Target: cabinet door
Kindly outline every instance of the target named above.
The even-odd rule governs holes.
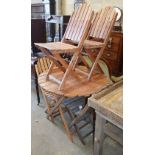
[[[45,20],[43,19],[31,19],[31,43],[32,49],[34,53],[39,52],[39,50],[35,47],[34,43],[40,42],[41,44],[41,42],[44,43],[46,42],[46,31]]]

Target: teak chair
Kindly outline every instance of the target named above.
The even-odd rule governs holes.
[[[99,59],[100,59],[107,44],[113,27],[116,20],[117,14],[117,13],[114,8],[113,8],[109,6],[104,9],[103,9],[94,15],[92,22],[91,27],[88,34],[87,39],[85,40],[83,45],[84,49],[84,50],[89,57],[93,63],[91,67],[90,68],[90,72],[85,72],[81,70],[77,67],[77,65],[74,66],[74,69],[88,76],[88,80],[90,80],[94,71],[96,71],[96,66],[102,73],[102,70],[99,64]],[[88,68],[88,65],[85,60],[85,63],[84,63]],[[78,63],[78,59],[76,63],[76,64]]]
[[[63,101],[64,97],[62,95],[62,97],[57,99],[58,96],[55,94],[50,94],[45,91],[41,88],[40,88],[43,95],[43,96],[47,110],[46,109],[47,117],[47,118],[51,120],[52,121],[54,121],[54,117],[58,116],[59,115],[60,115],[58,108],[59,104]],[[36,64],[35,65],[35,69],[37,76],[41,75],[42,74],[46,74],[48,71],[50,67],[53,63],[48,57],[45,56],[41,58],[38,58],[38,60]]]
[[[65,33],[61,42],[45,43],[35,43],[36,46],[50,58],[59,69],[60,70],[64,73],[62,79],[60,80],[52,75],[50,78],[52,80],[59,84],[59,90],[61,90],[69,74],[70,74],[76,77],[77,79],[77,75],[74,71],[73,73],[73,67],[76,61],[83,46],[83,43],[88,33],[90,26],[93,13],[92,9],[91,8],[88,4],[85,3],[76,10],[73,13],[70,19],[67,27]],[[73,55],[70,62],[69,63],[64,59],[60,55],[64,53],[68,53],[73,54]],[[52,65],[49,70],[47,75],[47,79],[49,79],[49,76],[54,70]]]
[[[52,61],[48,58],[44,56],[45,57],[39,58],[38,59],[38,60],[36,64],[35,65],[35,70],[37,74],[38,77],[41,73],[46,72],[48,71],[52,63]]]

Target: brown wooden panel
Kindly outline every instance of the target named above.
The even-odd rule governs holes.
[[[105,59],[107,63],[108,63],[112,73],[112,75],[118,76],[122,74],[123,64],[123,34],[120,32],[112,32],[111,36],[109,37],[113,39],[112,40],[111,48],[106,47],[106,49],[105,49],[101,58]],[[110,53],[112,54],[109,56],[105,55],[107,54]],[[108,44],[107,45],[108,47]]]
[[[117,60],[117,53],[116,53],[109,51],[104,51],[103,56],[104,58],[112,60]]]

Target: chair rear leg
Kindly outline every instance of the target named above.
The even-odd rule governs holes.
[[[43,96],[47,109],[47,119],[50,119],[51,117],[51,121],[54,122],[54,119],[51,113],[51,108],[47,97],[44,93],[42,89],[41,89]]]
[[[94,62],[88,77],[88,80],[90,80],[92,75],[95,68],[98,63],[99,60],[103,53],[103,51],[105,47],[104,47],[102,48],[101,48],[96,58],[95,62]]]
[[[94,63],[96,58],[95,57],[91,52],[90,50],[88,51],[87,52],[87,53],[92,62],[93,63]],[[100,72],[103,73],[104,73],[102,69],[98,63],[97,62],[97,67]]]

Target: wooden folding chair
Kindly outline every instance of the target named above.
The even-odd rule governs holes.
[[[107,44],[113,27],[116,20],[117,14],[114,8],[113,8],[109,6],[104,9],[103,9],[94,15],[92,22],[92,24],[86,40],[84,42],[83,46],[86,53],[89,57],[93,63],[91,67],[90,68],[90,72],[85,72],[81,70],[75,64],[74,68],[75,70],[88,76],[88,80],[90,80],[92,76],[93,73],[97,71],[96,68],[97,67],[101,73],[102,71],[102,70],[99,64],[99,59],[100,59]],[[88,68],[88,65],[85,60],[85,63],[84,63]],[[77,59],[76,64],[78,64],[78,60]],[[81,55],[80,59],[82,57]],[[84,62],[83,59],[82,61]]]
[[[44,57],[38,58],[37,63],[35,65],[35,69],[37,76],[37,78],[40,74],[47,73],[49,69],[52,64],[52,61],[48,58],[45,56]],[[50,104],[48,103],[47,98],[44,94],[41,88],[40,88],[44,98],[45,102],[45,103],[47,106],[48,107],[49,107]],[[50,108],[48,108],[46,108],[48,109]]]
[[[35,63],[35,69],[38,77],[41,73],[47,72],[49,69],[52,63],[52,62],[49,58],[45,57],[41,57],[43,58],[38,58],[36,65]]]
[[[76,10],[73,13],[70,19],[67,27],[65,33],[61,42],[45,43],[35,43],[36,46],[50,58],[53,62],[59,69],[61,71],[64,73],[62,78],[60,79],[52,74],[53,75],[49,77],[49,76],[54,70],[52,65],[49,70],[47,75],[47,79],[50,79],[59,84],[59,90],[61,90],[69,74],[73,75],[76,79],[77,77],[77,76],[75,72],[73,72],[73,67],[78,57],[83,45],[83,43],[88,33],[90,26],[93,12],[90,6],[89,5],[85,3]],[[73,55],[70,62],[69,63],[64,59],[61,56],[62,53],[69,53]]]
[[[92,109],[90,108],[86,111],[85,112],[85,108],[87,104],[87,97],[75,97],[71,99],[70,99],[65,102],[64,101],[65,108],[66,108],[69,115],[71,119],[71,121],[69,125],[70,130],[76,129],[75,130],[81,142],[85,145],[85,143],[84,138],[85,138],[90,135],[94,131],[93,124],[93,120],[91,116],[92,116]],[[81,110],[86,114],[82,115],[81,114]],[[82,117],[79,117],[79,113],[80,115]],[[78,120],[76,119],[78,116]]]

